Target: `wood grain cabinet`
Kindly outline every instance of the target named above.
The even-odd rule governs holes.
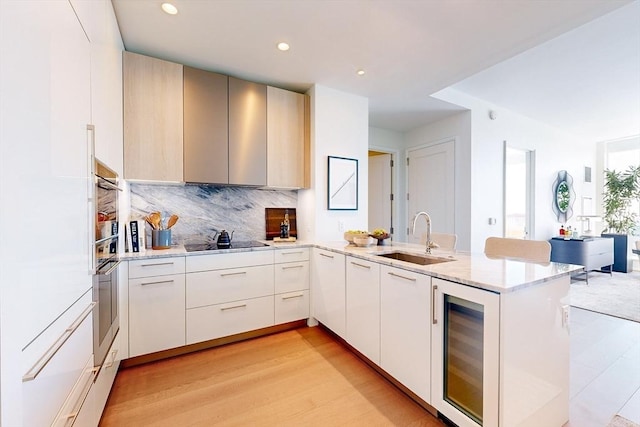
[[[129,52],[124,52],[123,64],[124,120],[124,178],[131,180],[145,180],[183,182],[183,65]]]
[[[309,131],[308,127],[309,115],[308,96],[298,93],[269,86],[267,90],[267,186],[275,188],[304,188],[309,186]]]
[[[229,184],[255,186],[265,186],[267,182],[267,89],[265,85],[229,77]]]
[[[228,163],[229,159],[228,94],[228,76],[185,66],[184,71],[184,181],[198,183],[212,183],[229,184],[229,170]]]

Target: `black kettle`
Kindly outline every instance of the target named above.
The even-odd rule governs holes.
[[[234,231],[233,230],[230,236],[226,230],[222,230],[219,234],[218,238],[217,239],[217,247],[220,248],[227,248],[231,246],[231,243],[233,236]],[[214,238],[218,235],[217,231],[215,236],[214,234]]]

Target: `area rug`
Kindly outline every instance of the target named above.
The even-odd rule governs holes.
[[[616,415],[610,422],[607,427],[640,427],[640,425],[618,415]]]
[[[640,322],[640,271],[636,271],[629,273],[620,273],[614,272],[612,276],[603,273],[593,272],[589,273],[589,285],[583,280],[572,280],[570,288],[570,305],[576,307],[637,322]]]

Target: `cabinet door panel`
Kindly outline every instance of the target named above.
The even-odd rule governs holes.
[[[273,265],[260,266],[191,273],[186,274],[186,289],[187,294],[186,301],[186,307],[191,308],[270,295],[274,294],[274,280]]]
[[[309,289],[309,261],[304,261],[302,262],[297,262],[281,264],[277,264],[274,266],[275,272],[275,293],[281,293]]]
[[[291,188],[300,188],[305,186],[305,95],[269,86],[267,90],[267,171],[267,183],[268,187]]]
[[[376,364],[380,364],[380,264],[351,257],[346,257],[346,320],[347,342]]]
[[[430,402],[430,360],[431,350],[430,327],[431,277],[399,269],[382,266],[380,278],[381,282],[381,356],[380,364],[382,368],[428,403]]]
[[[280,324],[297,320],[305,319],[309,317],[309,290],[303,290],[275,295],[275,324]]]
[[[229,184],[266,186],[266,159],[267,155],[266,134],[266,85],[259,84],[229,77]]]
[[[135,279],[129,279],[129,325],[130,357],[141,355],[185,345],[185,279],[184,274]]]
[[[123,66],[124,118],[124,170],[126,179],[182,182],[183,178],[183,65],[128,52],[124,52]]]
[[[345,283],[345,256],[341,254],[329,251],[314,248],[312,252],[311,279],[311,284],[313,315],[318,321],[322,323],[334,332],[343,338],[346,336],[345,319],[346,302]]]
[[[184,178],[185,182],[210,183],[220,183],[225,184],[229,182],[228,153],[228,76],[184,66]]]
[[[274,296],[269,296],[191,309],[187,310],[187,344],[190,344],[258,329],[274,325]]]

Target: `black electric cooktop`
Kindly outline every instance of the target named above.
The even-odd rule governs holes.
[[[230,246],[218,247],[216,243],[189,244],[185,244],[185,249],[187,252],[208,251],[224,249],[236,249],[245,248],[264,247],[269,245],[256,241],[237,241],[239,242],[232,241]]]

